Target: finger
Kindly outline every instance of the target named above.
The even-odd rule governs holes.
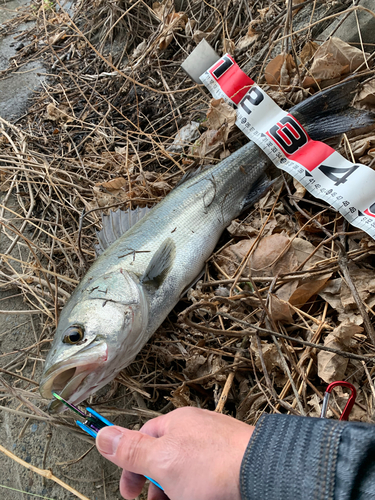
[[[128,500],[133,499],[139,496],[142,490],[146,480],[144,476],[133,473],[123,469],[122,475],[120,481],[120,492],[123,497]]]
[[[156,438],[158,438],[164,435],[165,420],[167,416],[163,415],[152,419],[148,421],[141,427],[140,432]]]
[[[152,483],[150,483],[149,486],[147,499],[150,500],[169,500],[165,493],[162,490]]]
[[[99,451],[103,456],[123,469],[139,474],[152,476],[155,466],[157,462],[153,456],[153,446],[157,440],[154,438],[137,431],[133,431],[117,426],[110,426],[100,430],[96,439],[96,445]],[[150,471],[149,464],[152,466]]]

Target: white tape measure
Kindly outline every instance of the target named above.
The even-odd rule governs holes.
[[[362,164],[354,164],[344,158],[331,147],[321,142],[312,140],[299,122],[290,114],[282,109],[240,69],[231,56],[226,53],[199,78],[215,98],[223,98],[226,102],[238,105],[236,124],[244,133],[262,149],[276,166],[292,175],[314,196],[324,200],[332,206],[353,225],[368,233],[371,237],[375,238],[375,171]]]

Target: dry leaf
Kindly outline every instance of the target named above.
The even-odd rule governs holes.
[[[315,79],[318,83],[325,82],[323,86],[327,86],[335,80],[339,80],[344,75],[352,72],[358,68],[364,61],[364,54],[362,51],[337,38],[332,37],[321,45],[315,53],[313,63],[309,72],[309,76],[305,79],[303,83],[305,87],[313,85]],[[365,54],[367,58],[368,54]]]
[[[245,36],[240,39],[237,43],[236,48],[238,50],[246,49],[250,47],[258,39],[261,32],[260,25],[260,24],[258,20],[254,20],[250,22],[248,30]]]
[[[193,36],[194,32],[194,27],[195,27],[197,23],[198,22],[192,19],[189,19],[186,24],[185,27],[185,35],[188,36]]]
[[[320,351],[317,356],[318,360],[318,376],[323,379],[326,383],[330,383],[334,381],[344,379],[347,366],[349,360],[338,354],[325,351]],[[344,350],[349,346],[354,335],[362,332],[363,328],[355,324],[348,322],[342,323],[327,336],[324,342],[325,346],[337,349]]]
[[[271,89],[276,89],[280,86],[284,87],[289,85],[296,72],[295,68],[295,64],[293,58],[290,54],[282,53],[277,56],[269,62],[265,69],[265,77],[267,82],[271,87]]]
[[[218,131],[216,130],[206,130],[196,142],[194,145],[189,148],[189,155],[199,158],[204,158],[208,156],[220,146],[224,145],[224,140],[225,130],[224,128]]]
[[[224,53],[228,53],[232,55],[234,54],[235,46],[235,44],[233,40],[225,38],[224,41],[223,47],[223,51]]]
[[[210,34],[209,32],[205,32],[200,30],[195,30],[192,37],[193,41],[197,44],[199,44],[202,40],[207,38]]]
[[[277,367],[282,368],[282,362],[279,354],[275,345],[274,344],[270,344],[265,341],[261,341],[261,345],[263,357],[267,371],[270,373]],[[255,355],[255,364],[258,369],[262,371],[262,366],[259,354],[258,346],[256,340],[252,337],[251,341],[250,348]]]
[[[73,121],[73,119],[69,114],[69,112],[71,112],[70,108],[67,106],[61,106],[58,108],[53,104],[51,103],[47,105],[46,112],[46,117],[48,120],[57,121],[64,121],[68,123],[69,122]]]
[[[230,132],[235,128],[236,111],[222,99],[212,99],[207,114],[207,119],[205,123],[208,129],[201,136],[189,150],[189,154],[196,157],[203,158],[208,155],[226,142]]]
[[[191,380],[195,378],[203,377],[211,374],[211,376],[204,385],[204,387],[209,388],[217,382],[225,382],[227,377],[227,376],[221,369],[227,365],[227,362],[222,359],[221,356],[210,354],[206,357],[201,355],[194,355],[186,361],[186,368],[182,371],[188,379]],[[220,372],[216,374],[219,370]]]
[[[310,280],[300,285],[293,293],[289,299],[289,303],[295,307],[300,308],[304,305],[315,295],[321,290],[323,289],[326,284],[332,273],[331,273],[317,280]]]
[[[239,222],[235,220],[233,220],[230,225],[230,226],[227,227],[227,231],[232,235],[230,236],[242,237],[246,237],[255,236],[260,232],[251,225],[244,222]]]
[[[179,387],[171,393],[172,397],[166,397],[166,399],[170,401],[174,406],[175,408],[179,408],[187,406],[196,406],[196,405],[190,398],[190,390],[188,386],[186,385],[181,385],[183,386]]]
[[[267,93],[278,105],[282,107],[283,106],[285,105],[288,99],[284,92],[283,92],[280,90],[268,90]]]
[[[183,12],[175,12],[173,1],[168,0],[164,3],[155,2],[152,7],[156,17],[160,20],[162,24],[160,28],[163,33],[159,40],[158,46],[160,50],[166,49],[172,41],[174,32],[185,28],[188,21],[187,15]],[[171,28],[165,33],[165,29],[169,27]]]
[[[119,177],[109,181],[101,183],[97,183],[96,186],[102,187],[111,192],[117,191],[121,189],[126,186],[127,186],[128,182],[125,178],[121,177]]]
[[[166,0],[165,2],[159,3],[161,2],[156,2],[152,4],[152,8],[156,16],[160,21],[164,22],[166,16],[170,14],[175,12],[174,4],[173,0]]]
[[[143,55],[147,47],[147,40],[143,40],[134,50],[132,56],[130,57],[134,60]]]
[[[233,276],[236,272],[238,268],[242,261],[249,251],[255,240],[254,238],[249,240],[248,239],[239,241],[239,242],[226,248],[216,257],[216,261],[226,274],[228,276]],[[243,271],[242,276],[250,276],[250,269],[247,265]],[[224,278],[224,276],[220,273],[221,277]]]
[[[301,238],[293,238],[292,244],[293,250],[297,258],[299,265],[306,261],[307,258],[310,257],[304,266],[302,270],[307,270],[313,266],[316,263],[325,259],[325,257],[323,249],[320,249],[312,255],[312,253],[317,249],[310,242]]]
[[[210,102],[210,106],[206,116],[207,116],[207,120],[205,124],[209,129],[214,130],[218,130],[224,128],[225,132],[223,136],[225,141],[226,141],[230,132],[234,127],[236,119],[236,111],[230,105],[225,102],[223,98],[218,99],[212,99]]]
[[[273,276],[290,272],[297,268],[298,262],[288,237],[282,234],[273,234],[262,239],[253,254],[250,263],[252,274],[254,276]]]
[[[284,323],[293,323],[293,315],[292,317],[293,312],[289,306],[288,302],[284,301],[285,300],[280,300],[278,296],[274,294],[270,294],[270,313],[274,321],[278,321]]]
[[[294,194],[294,197],[301,199],[305,197],[306,191],[307,191],[305,187],[294,178],[293,179],[293,183],[296,190]]]
[[[321,413],[321,409],[322,401],[318,396],[317,394],[313,394],[313,396],[311,397],[307,403],[309,406],[313,406],[311,412],[310,410],[308,416],[313,417],[320,417]],[[332,415],[332,411],[328,408],[327,414],[327,418],[331,417]]]
[[[372,132],[369,136],[356,141],[351,142],[351,149],[354,156],[357,160],[369,150],[370,153],[371,151],[370,147],[375,146],[375,138]]]
[[[303,47],[299,56],[302,63],[305,64],[311,59],[319,47],[319,46],[320,45],[313,41],[308,41]]]
[[[369,81],[365,83],[360,91],[356,97],[354,102],[355,106],[361,109],[368,109],[373,110],[375,106],[375,77]]]

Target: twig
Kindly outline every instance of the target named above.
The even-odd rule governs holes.
[[[47,479],[49,479],[55,482],[68,491],[74,495],[82,500],[90,500],[89,498],[83,495],[73,488],[52,474],[51,470],[44,470],[36,467],[24,461],[1,445],[0,446],[0,451],[13,460],[19,464],[30,470],[35,473]]]

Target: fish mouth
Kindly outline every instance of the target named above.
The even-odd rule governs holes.
[[[103,343],[91,353],[83,359],[79,359],[78,352],[76,357],[74,356],[68,361],[64,360],[54,365],[47,370],[40,383],[40,392],[43,398],[48,399],[52,399],[54,391],[64,399],[68,401],[72,404],[76,404],[80,402],[90,395],[96,385],[94,380],[91,387],[89,382],[86,388],[84,383],[87,378],[93,373],[107,360],[108,356],[107,344]],[[54,399],[49,405],[48,409],[50,413],[60,413],[65,407],[61,401]]]

